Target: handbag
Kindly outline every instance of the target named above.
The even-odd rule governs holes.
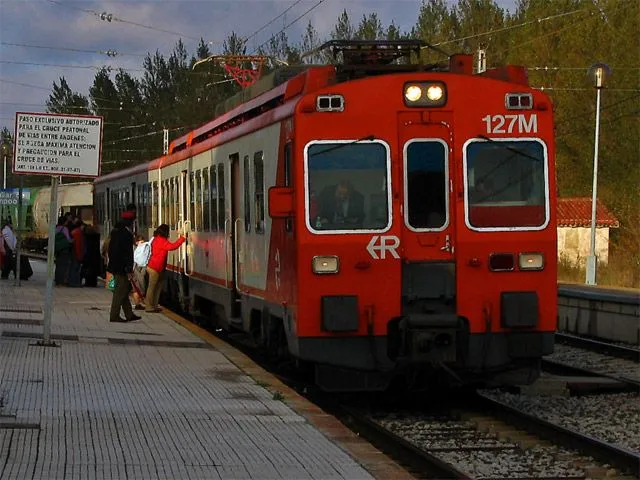
[[[111,277],[108,282],[107,287],[109,290],[113,292],[115,290],[116,286],[116,281],[115,276],[111,276]]]

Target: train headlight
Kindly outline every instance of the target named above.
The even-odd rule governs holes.
[[[445,105],[447,99],[446,90],[446,85],[440,81],[434,81],[430,82],[410,82],[405,84],[403,92],[405,105],[409,107],[437,107]]]
[[[427,96],[431,101],[436,102],[440,100],[444,95],[444,93],[443,88],[439,85],[431,85],[427,90]]]
[[[418,85],[406,85],[405,88],[405,94],[404,92],[405,97],[408,102],[415,102],[419,100],[422,96],[422,88]]]
[[[544,255],[541,253],[521,253],[519,256],[519,266],[520,270],[542,270],[544,267]]]
[[[314,273],[319,274],[333,274],[338,273],[339,269],[339,258],[336,256],[317,256],[313,257],[312,264],[312,268]]]

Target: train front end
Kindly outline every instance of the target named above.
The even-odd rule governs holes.
[[[538,376],[541,357],[552,352],[556,320],[556,266],[555,179],[552,106],[546,94],[528,88],[522,69],[509,68],[479,76],[464,70],[436,74],[421,72],[374,76],[336,84],[305,96],[299,103],[295,119],[295,150],[302,170],[295,173],[296,213],[297,259],[295,316],[286,326],[289,349],[297,358],[314,363],[318,385],[329,391],[383,390],[398,379],[411,388],[428,388],[440,382],[461,385],[528,384]]]

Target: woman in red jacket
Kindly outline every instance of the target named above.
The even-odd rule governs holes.
[[[151,313],[156,313],[161,311],[158,305],[159,297],[161,291],[166,269],[168,252],[178,249],[185,241],[186,239],[182,234],[175,243],[168,240],[169,234],[169,226],[166,224],[162,224],[155,230],[151,247],[151,256],[147,264],[147,272],[149,276],[148,290],[146,296],[146,312]]]

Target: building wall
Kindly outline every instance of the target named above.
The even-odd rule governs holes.
[[[574,264],[578,264],[582,266],[586,266],[586,258],[590,253],[590,235],[591,229],[583,227],[560,227],[558,230],[558,256],[567,260]],[[601,228],[596,228],[596,255],[600,264],[608,264],[609,227],[603,227]]]

